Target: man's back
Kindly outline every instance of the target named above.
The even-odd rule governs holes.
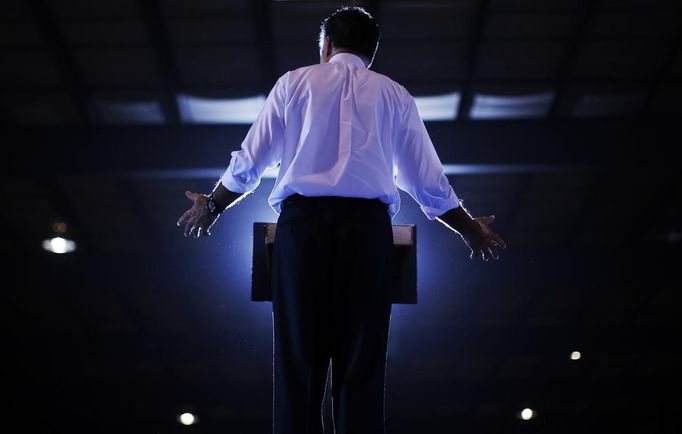
[[[443,173],[442,167],[418,113],[413,98],[404,88],[386,76],[368,70],[360,56],[348,53],[337,53],[326,63],[303,67],[289,72],[280,77],[270,94],[262,111],[243,142],[241,151],[233,152],[230,166],[220,181],[231,191],[248,191],[254,189],[267,166],[280,165],[279,173],[269,200],[274,210],[280,214],[283,200],[296,193],[306,196],[332,196],[377,199],[388,205],[389,215],[394,216],[400,208],[400,197],[393,176],[397,173],[397,185],[415,198],[430,219],[458,205],[458,200]]]
[[[334,56],[330,62],[301,68],[290,72],[282,77],[286,91],[284,117],[285,127],[280,172],[271,202],[278,202],[287,191],[278,192],[278,187],[284,185],[300,194],[347,196],[367,198],[377,198],[387,203],[395,202],[393,183],[393,154],[394,134],[400,121],[398,116],[401,111],[400,87],[387,77],[366,69],[361,59],[353,54],[340,53]]]

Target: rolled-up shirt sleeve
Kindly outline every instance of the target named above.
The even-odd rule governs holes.
[[[402,118],[394,149],[394,164],[396,172],[396,185],[407,193],[417,202],[428,219],[433,220],[447,211],[459,206],[460,202],[444,173],[443,167],[423,122],[418,112],[414,98],[405,91]]]
[[[284,74],[277,82],[269,94],[261,111],[243,141],[240,150],[232,152],[229,166],[220,179],[221,183],[229,190],[236,193],[245,193],[250,192],[257,188],[264,173],[267,168],[276,166],[281,160],[284,137],[285,120],[284,115],[286,95],[286,86],[287,74]]]

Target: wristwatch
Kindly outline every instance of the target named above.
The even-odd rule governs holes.
[[[212,194],[208,196],[208,199],[206,204],[206,208],[210,215],[218,215],[222,213],[222,211],[217,204]]]

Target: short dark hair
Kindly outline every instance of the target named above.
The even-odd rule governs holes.
[[[378,45],[380,33],[379,27],[375,20],[364,8],[352,6],[346,6],[337,10],[322,22],[320,31],[319,40],[320,47],[322,47],[325,37],[330,37],[332,46],[338,49],[343,48],[367,58],[371,64],[374,58]]]

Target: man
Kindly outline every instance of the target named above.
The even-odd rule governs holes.
[[[238,151],[233,152],[229,166],[211,194],[185,193],[195,203],[179,220],[186,236],[206,236],[220,214],[257,187],[266,168],[279,165],[279,172],[268,202],[279,215],[273,254],[274,383],[273,422],[275,434],[322,433],[321,407],[328,369],[331,360],[333,409],[335,432],[343,434],[384,433],[384,382],[387,342],[391,307],[388,296],[392,244],[391,218],[399,211],[400,197],[396,186],[413,196],[429,219],[438,220],[459,234],[471,250],[471,258],[498,259],[498,249],[506,247],[504,240],[488,228],[495,216],[472,218],[462,206],[444,174],[443,169],[412,98],[404,88],[387,77],[368,70],[378,47],[379,29],[373,18],[360,7],[343,7],[322,22],[320,37],[320,64],[289,71],[278,80]]]

